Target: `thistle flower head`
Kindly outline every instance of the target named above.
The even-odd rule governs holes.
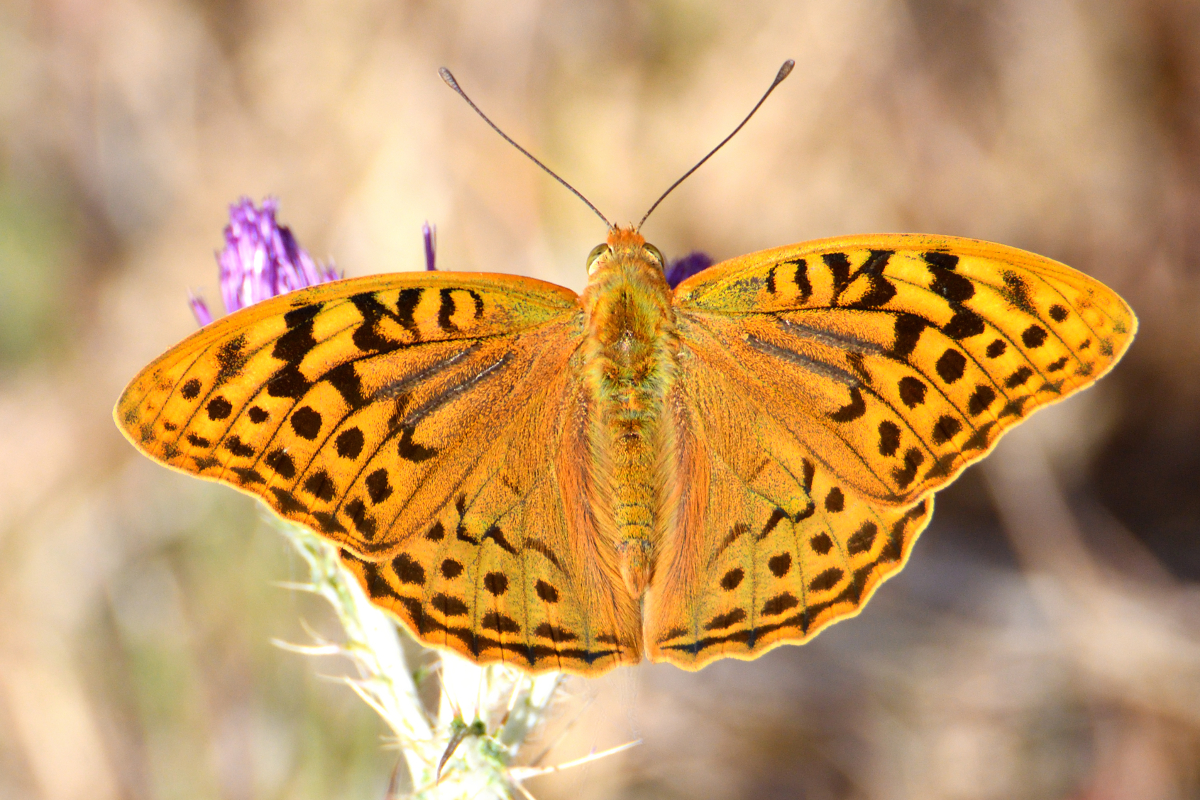
[[[695,251],[679,259],[672,261],[667,268],[665,273],[668,284],[673,289],[679,285],[682,281],[700,272],[713,264],[713,258],[702,252]]]
[[[248,198],[244,197],[230,206],[230,222],[224,229],[225,247],[218,255],[220,289],[225,310],[230,313],[274,296],[310,286],[338,279],[342,276],[330,265],[322,265],[314,261],[298,243],[288,227],[279,225],[276,219],[278,200],[270,197],[264,199],[260,209]],[[212,316],[202,298],[192,297],[190,301],[194,314],[202,326],[211,322]]]

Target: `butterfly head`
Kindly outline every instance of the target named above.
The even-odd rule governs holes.
[[[627,269],[656,271],[661,274],[665,269],[665,260],[658,248],[648,242],[634,229],[615,226],[610,229],[607,242],[599,245],[592,250],[587,259],[587,268],[589,276],[593,281],[601,274],[622,268]]]

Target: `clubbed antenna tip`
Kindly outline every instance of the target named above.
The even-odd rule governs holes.
[[[790,74],[795,65],[794,60],[788,59],[782,64],[773,81],[764,94],[742,121],[732,132],[682,176],[669,187],[650,207],[639,222],[635,229],[639,230],[649,216],[666,197],[736,135],[763,104],[776,87]]]

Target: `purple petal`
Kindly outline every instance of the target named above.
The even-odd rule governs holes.
[[[189,303],[193,313],[200,327],[204,327],[213,321],[212,315],[203,299],[193,294],[189,290]]]
[[[671,263],[665,273],[668,284],[673,289],[686,279],[704,270],[714,263],[711,257],[700,251],[693,252]]]
[[[422,231],[424,243],[426,267],[426,271],[436,271],[436,226],[432,226],[426,221],[422,227]]]

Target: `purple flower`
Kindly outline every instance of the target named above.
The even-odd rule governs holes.
[[[670,263],[665,273],[668,284],[673,289],[679,285],[682,281],[702,271],[714,263],[712,258],[703,252],[693,251],[692,253]]]
[[[436,226],[432,226],[426,221],[422,227],[426,265],[426,271],[436,271]]]
[[[335,280],[342,276],[332,267],[318,264],[299,246],[289,228],[279,225],[275,218],[278,203],[275,198],[265,198],[259,210],[248,198],[244,197],[230,207],[230,221],[224,230],[226,243],[218,257],[220,288],[226,312],[230,313],[268,298],[306,287]],[[190,302],[194,313],[201,326],[210,323],[212,318],[203,299],[192,296]]]

